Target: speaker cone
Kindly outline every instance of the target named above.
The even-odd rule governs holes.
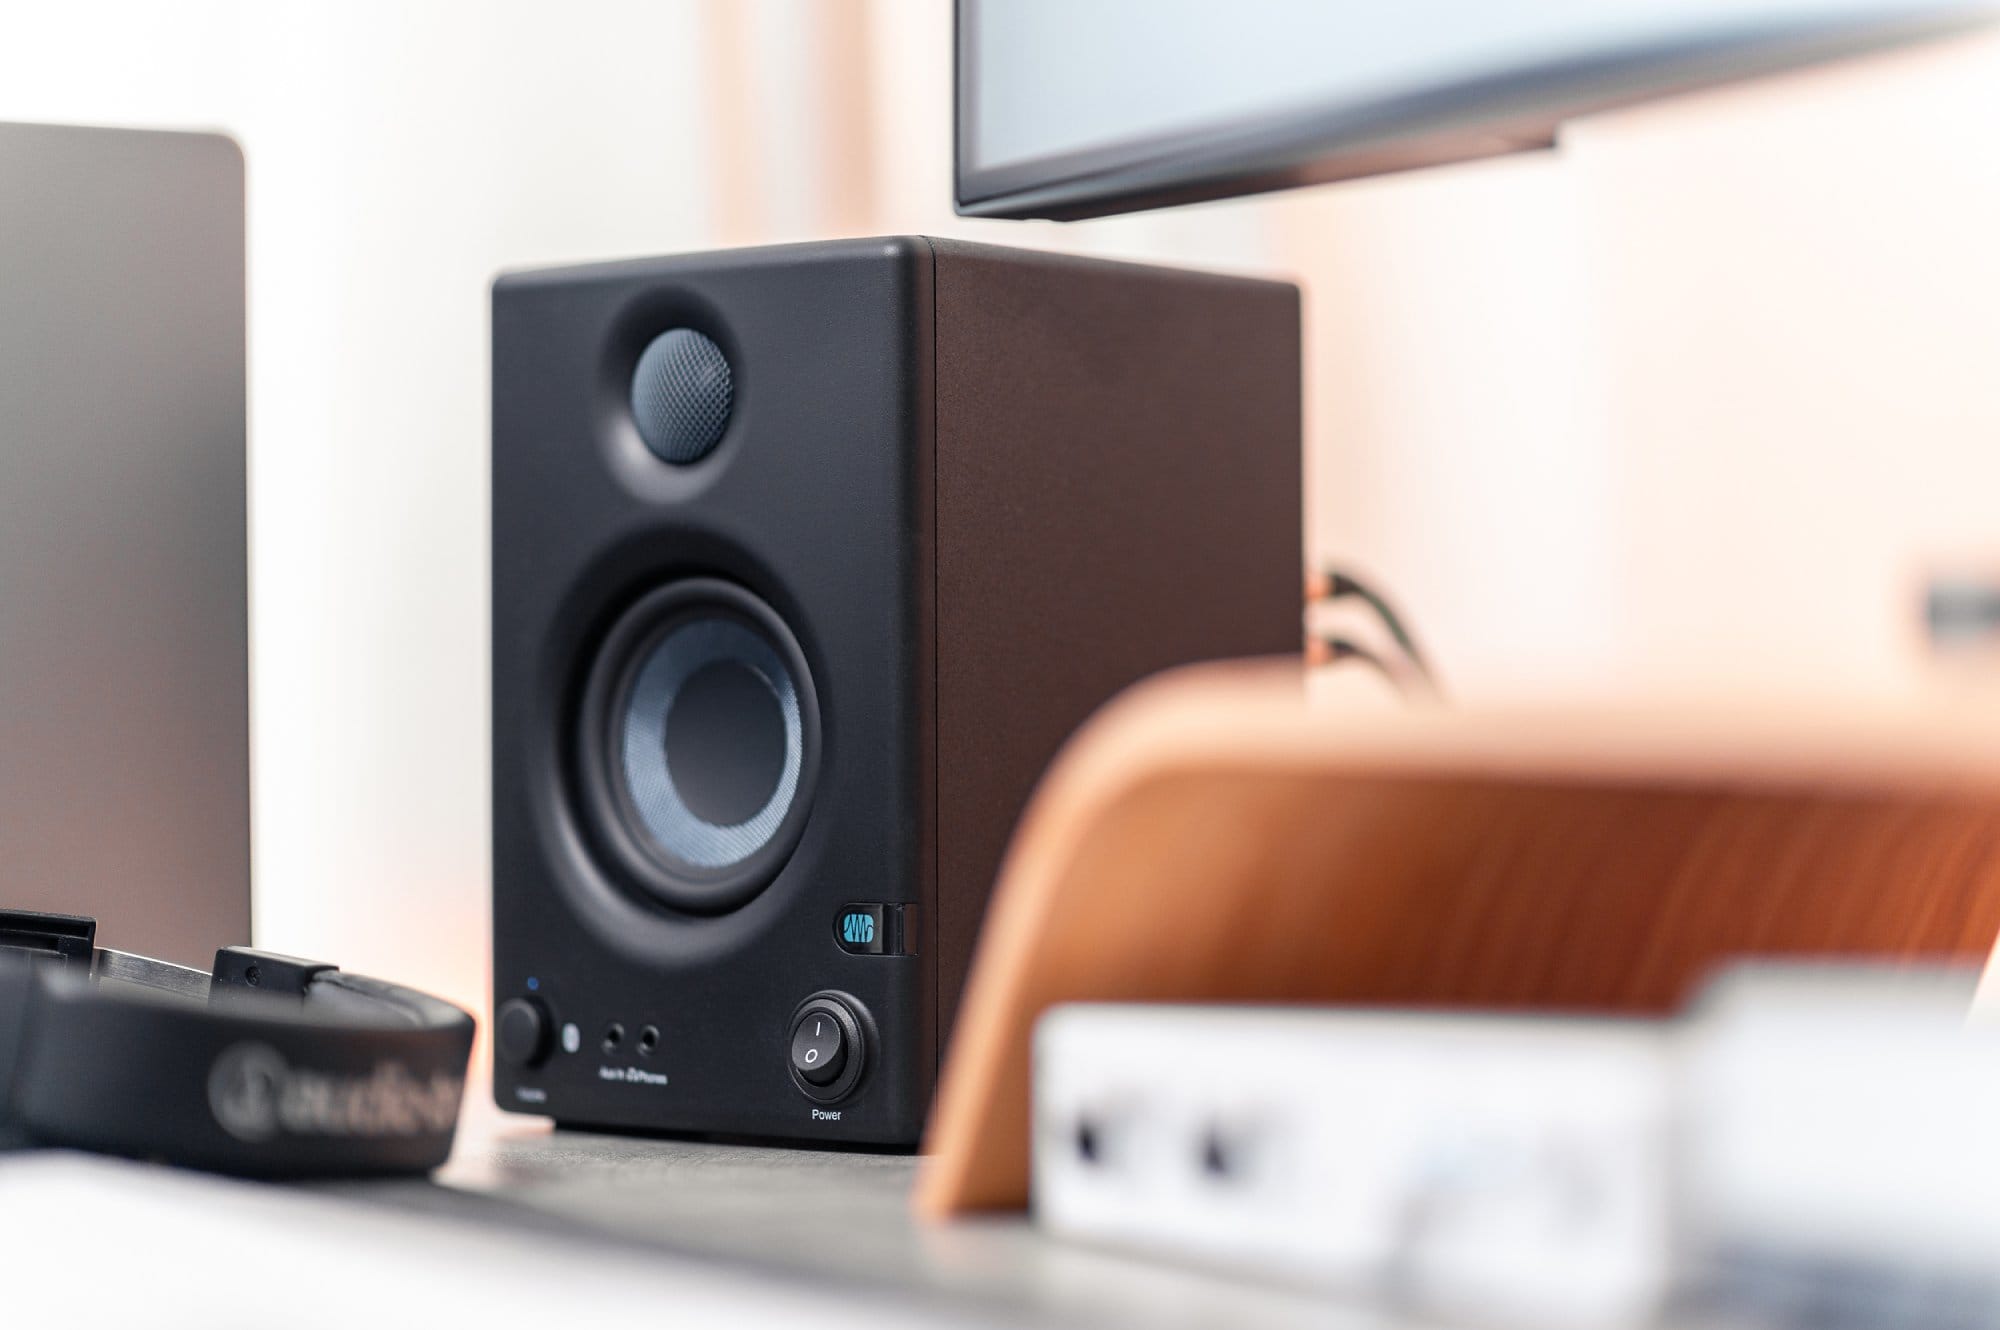
[[[808,809],[818,756],[818,708],[805,660],[793,635],[770,607],[734,583],[694,578],[667,586],[641,599],[615,624],[592,666],[585,690],[580,753],[586,814],[627,876],[658,900],[680,909],[714,913],[741,905],[769,883],[794,848]]]

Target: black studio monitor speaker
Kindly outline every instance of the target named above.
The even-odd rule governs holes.
[[[991,882],[1031,787],[1066,736],[1115,691],[1158,669],[1203,658],[1296,651],[1300,645],[1301,455],[1298,291],[1287,285],[908,237],[845,241],[507,275],[493,292],[494,974],[497,1102],[572,1124],[883,1145],[916,1143]]]

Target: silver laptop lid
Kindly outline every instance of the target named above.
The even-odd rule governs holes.
[[[0,124],[0,905],[93,915],[117,947],[204,966],[219,945],[249,941],[250,873],[247,597],[244,170],[239,149],[223,136]]]

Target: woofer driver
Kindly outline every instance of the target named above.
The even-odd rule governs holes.
[[[819,752],[819,714],[810,674],[796,639],[775,611],[742,587],[714,578],[676,581],[641,598],[616,621],[597,654],[586,682],[579,733],[583,813],[625,876],[654,899],[678,909],[711,914],[740,906],[769,883],[792,853],[809,809]]]

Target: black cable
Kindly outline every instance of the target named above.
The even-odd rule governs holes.
[[[1309,599],[1322,604],[1344,599],[1356,599],[1367,605],[1395,642],[1425,690],[1434,697],[1442,697],[1442,690],[1424,652],[1401,616],[1384,595],[1352,575],[1337,569],[1326,569],[1321,574],[1322,583],[1313,588]],[[1393,674],[1375,653],[1363,650],[1342,638],[1321,640],[1346,642],[1352,650],[1349,654],[1369,656],[1379,662],[1384,673]]]
[[[1411,695],[1407,680],[1379,654],[1345,637],[1316,634],[1312,640],[1327,653],[1323,665],[1334,665],[1350,660],[1366,665],[1379,673],[1406,699]]]

